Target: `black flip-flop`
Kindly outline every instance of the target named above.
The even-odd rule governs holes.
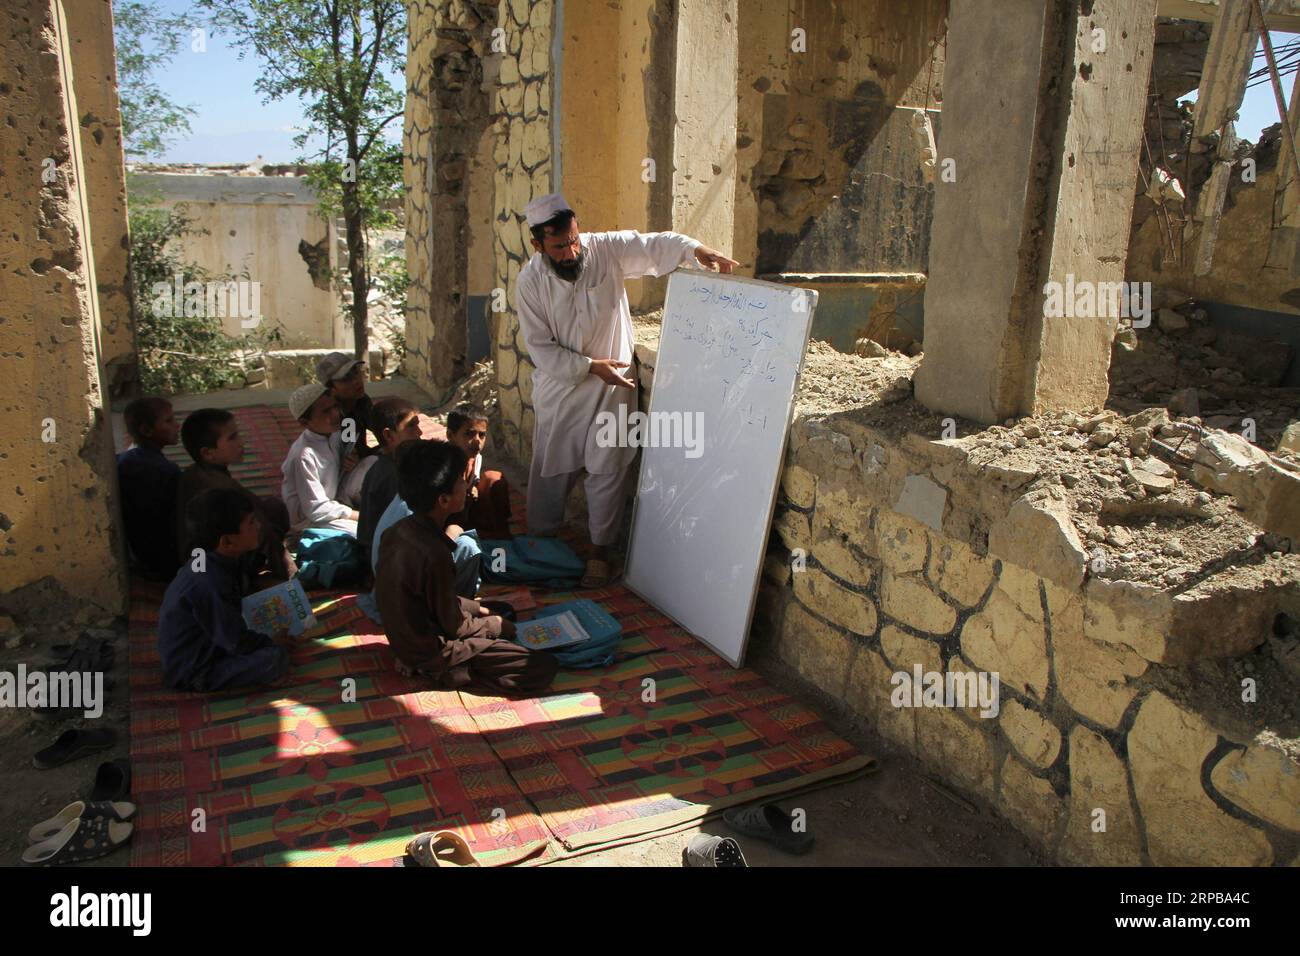
[[[774,803],[733,808],[724,812],[723,819],[731,827],[741,833],[770,843],[785,852],[797,855],[805,854],[812,849],[814,839],[810,833],[795,831],[795,820]]]
[[[64,732],[53,745],[37,752],[33,757],[33,765],[39,769],[51,769],[81,757],[113,747],[117,741],[117,735],[111,728],[91,729],[71,729]]]
[[[98,767],[90,798],[90,802],[114,802],[121,801],[131,794],[131,768],[129,760],[125,758],[118,758],[112,761],[103,763]]]

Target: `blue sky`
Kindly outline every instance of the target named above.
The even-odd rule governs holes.
[[[176,139],[159,161],[206,163],[252,162],[260,154],[267,163],[292,162],[299,154],[293,143],[296,127],[303,125],[302,105],[296,98],[263,103],[254,85],[263,65],[252,51],[241,62],[229,36],[208,33],[205,53],[192,52],[188,34],[179,54],[166,69],[155,74],[154,80],[175,102],[197,109],[191,120],[191,135]],[[191,8],[190,0],[153,0],[156,6],[171,14],[183,14]],[[397,120],[390,124],[390,138],[400,140],[401,122]],[[203,25],[196,18],[195,27]]]
[[[1240,111],[1236,131],[1238,136],[1254,142],[1258,140],[1261,130],[1280,121],[1274,92],[1270,80],[1248,89]],[[1277,51],[1281,45],[1295,39],[1297,35],[1270,31],[1270,39],[1279,58],[1284,55]],[[1289,104],[1295,77],[1291,75],[1282,75],[1283,96]],[[1263,69],[1267,64],[1261,40],[1257,47],[1253,70]],[[1194,91],[1187,99],[1196,100]]]
[[[254,85],[262,65],[254,53],[240,60],[228,37],[209,34],[205,53],[192,52],[188,40],[170,67],[156,77],[157,82],[176,102],[194,107],[198,113],[191,120],[192,134],[176,140],[160,159],[166,162],[224,163],[251,162],[260,155],[267,162],[292,162],[298,155],[292,139],[303,120],[301,104],[296,100],[283,100],[264,104]],[[1263,128],[1279,120],[1271,85],[1266,83],[1248,90],[1240,115],[1238,134],[1254,142]],[[190,9],[190,0],[154,0],[165,11],[179,15]],[[390,139],[400,139],[401,122],[390,124]],[[1286,42],[1290,35],[1273,33],[1274,47]],[[1290,97],[1292,77],[1283,77],[1284,95]],[[1262,46],[1255,67],[1264,65]]]

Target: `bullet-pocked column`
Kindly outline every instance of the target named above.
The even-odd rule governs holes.
[[[116,613],[126,609],[126,583],[116,522],[116,476],[111,432],[101,383],[99,315],[83,167],[67,25],[60,0],[13,0],[0,11],[0,59],[6,66],[0,104],[16,128],[0,139],[0,217],[6,225],[0,237],[0,295],[6,320],[0,323],[0,415],[7,428],[0,510],[0,593],[49,577],[71,595]],[[111,35],[97,38],[111,47]]]
[[[1111,343],[1121,315],[1142,308],[1123,283],[1154,31],[1156,0],[1099,0],[1086,4],[1061,0],[954,0],[951,8],[939,172],[925,302],[925,357],[914,381],[918,399],[932,409],[986,422],[1047,410],[1098,407],[1106,400]]]

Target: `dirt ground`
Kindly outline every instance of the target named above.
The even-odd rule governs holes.
[[[83,630],[97,638],[110,640],[116,652],[113,667],[105,673],[105,703],[102,715],[92,720],[79,716],[56,719],[40,716],[29,709],[0,708],[0,840],[0,865],[20,865],[22,852],[28,847],[27,834],[32,826],[55,815],[68,804],[89,797],[99,763],[129,756],[126,622],[85,615],[67,619],[65,599],[57,593],[33,586],[33,592],[23,604],[23,613],[14,629],[0,638],[0,670],[14,673],[20,661],[30,668],[45,667],[54,644],[74,641]],[[50,770],[38,770],[32,763],[33,754],[53,743],[66,730],[79,727],[90,729],[112,728],[118,736],[113,748],[86,756]],[[129,845],[108,856],[84,865],[101,866],[127,865],[130,856]],[[41,620],[54,622],[49,624],[33,624]]]

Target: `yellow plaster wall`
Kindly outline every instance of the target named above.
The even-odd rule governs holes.
[[[112,443],[100,379],[99,321],[81,152],[65,20],[59,0],[14,0],[0,12],[0,60],[8,66],[0,108],[19,121],[18,134],[0,137],[0,214],[6,227],[0,234],[0,295],[4,321],[0,323],[0,413],[8,438],[0,457],[0,594],[50,576],[71,594],[117,613],[125,609],[126,591],[116,519],[116,482]],[[53,182],[42,181],[44,169],[53,169]],[[111,45],[111,35],[98,34],[99,42]]]

